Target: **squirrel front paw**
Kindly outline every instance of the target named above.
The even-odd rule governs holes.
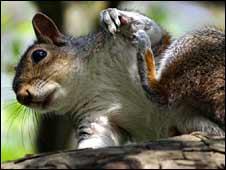
[[[101,11],[100,16],[100,20],[102,27],[108,31],[113,34],[117,31],[117,29],[121,24],[119,17],[119,13],[117,9],[113,8],[108,8],[108,9]]]
[[[115,8],[109,8],[100,12],[100,23],[103,28],[107,31],[114,35],[116,32],[120,32],[125,35],[129,37],[134,33],[141,29],[144,30],[150,29],[149,28],[152,22],[148,17],[147,19],[147,17],[135,12],[125,11],[119,10]]]
[[[120,32],[124,37],[128,37],[130,40],[134,33],[136,33],[140,30],[144,30],[148,35],[153,45],[157,43],[162,39],[163,35],[163,31],[159,25],[149,18],[137,12],[119,10],[115,8],[109,8],[100,12],[100,23],[103,28],[108,32],[109,32],[113,35],[115,35],[115,33]]]

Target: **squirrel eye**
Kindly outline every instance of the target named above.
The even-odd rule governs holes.
[[[32,59],[34,63],[37,63],[47,56],[47,52],[43,50],[35,50],[32,54]]]

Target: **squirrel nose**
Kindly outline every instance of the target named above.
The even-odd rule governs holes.
[[[30,91],[29,92],[30,86],[28,85],[24,85],[26,86],[23,86],[19,89],[17,93],[16,92],[17,99],[20,103],[24,105],[28,105],[31,101],[32,99],[32,95]]]

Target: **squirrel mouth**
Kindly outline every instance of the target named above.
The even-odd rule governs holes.
[[[47,108],[49,106],[53,99],[54,94],[56,90],[55,88],[50,94],[48,94],[47,98],[46,96],[44,100],[39,100],[41,101],[37,100],[31,100],[31,101],[28,105],[29,107],[40,108],[41,107],[43,109]]]

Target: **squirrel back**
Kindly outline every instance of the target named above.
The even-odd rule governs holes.
[[[138,66],[142,59],[146,63],[140,64],[140,74],[143,87],[151,98],[152,102],[157,100],[158,102],[163,103],[170,109],[175,110],[175,107],[181,115],[186,117],[186,112],[196,112],[190,115],[197,115],[197,113],[218,124],[222,128],[224,129],[225,121],[225,49],[225,32],[216,27],[204,27],[206,28],[199,29],[186,34],[173,42],[165,49],[161,55],[161,59],[159,68],[156,73],[155,57],[155,53],[147,47],[144,55],[138,53]],[[187,108],[183,110],[179,110],[182,107]],[[191,119],[188,115],[187,118]]]
[[[225,33],[220,30],[216,28],[205,28],[190,33],[185,35],[173,43],[165,52],[163,60],[160,65],[159,74],[159,82],[164,89],[168,89],[167,92],[168,104],[176,103],[182,101],[189,102],[198,109],[201,109],[201,111],[205,111],[206,117],[210,114],[214,114],[214,119],[219,122],[224,123],[225,111],[225,107],[224,103],[225,99]],[[186,100],[192,100],[190,101],[184,101]],[[207,110],[210,113],[206,113]]]

